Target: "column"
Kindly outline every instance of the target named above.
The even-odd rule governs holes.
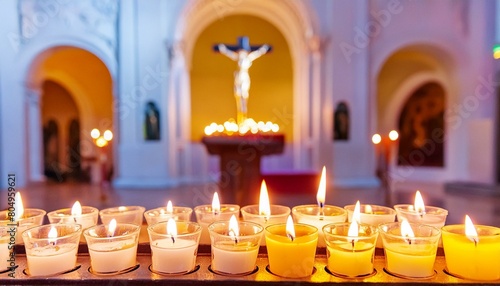
[[[28,127],[29,133],[27,134],[28,148],[28,161],[29,159],[28,180],[31,182],[41,182],[45,180],[43,173],[43,149],[41,115],[41,90],[37,88],[26,87],[26,97],[28,117]]]

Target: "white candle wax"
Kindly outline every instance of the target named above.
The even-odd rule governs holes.
[[[72,269],[76,266],[77,252],[77,246],[74,244],[64,244],[60,245],[49,245],[42,247],[33,248],[27,254],[28,269],[31,276],[46,276],[61,273]]]
[[[211,266],[213,271],[231,274],[242,274],[252,272],[255,268],[259,247],[260,246],[253,246],[249,243],[244,242],[235,244],[234,242],[226,241],[213,246],[212,247],[212,259]]]
[[[300,223],[310,225],[316,227],[318,230],[319,239],[318,240],[318,247],[325,247],[326,245],[323,232],[322,230],[325,225],[333,223],[338,223],[343,222],[345,221],[345,217],[333,216],[318,217],[306,216],[297,216],[297,223]]]
[[[209,245],[211,242],[209,233],[208,229],[208,225],[213,222],[211,221],[207,222],[203,221],[198,221],[198,222],[202,229],[201,232],[200,238],[200,242],[198,243],[205,245]]]
[[[95,218],[91,216],[83,216],[85,217],[80,216],[76,216],[61,214],[57,214],[57,215],[60,219],[57,223],[74,223],[82,225],[82,229],[86,229],[95,225],[97,221],[93,219]]]
[[[176,239],[174,244],[171,238],[166,238],[157,240],[151,243],[152,255],[152,267],[154,271],[166,273],[181,273],[188,272],[194,269],[196,261],[197,245],[195,240]]]
[[[422,278],[434,275],[434,265],[436,254],[435,246],[427,245],[412,245],[400,243],[391,243],[389,247],[385,246],[386,264],[387,271],[399,275],[416,278]]]
[[[90,249],[89,246],[89,252],[91,259],[91,263],[92,271],[99,273],[118,272],[132,267],[136,265],[137,242],[131,240],[123,241],[109,242],[93,243]]]
[[[10,259],[10,251],[8,248],[9,244],[8,243],[8,236],[4,238],[1,238],[0,241],[0,271],[2,271],[8,269],[10,266],[10,262],[7,261]]]

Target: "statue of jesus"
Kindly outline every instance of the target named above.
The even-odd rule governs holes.
[[[250,83],[249,69],[251,66],[253,61],[271,50],[270,46],[266,44],[259,47],[250,47],[248,37],[238,37],[238,46],[228,46],[224,44],[219,44],[214,47],[214,50],[217,51],[235,61],[237,61],[239,69],[235,72],[234,79],[234,92],[237,103],[237,123],[240,124],[247,118],[247,104],[249,95]]]

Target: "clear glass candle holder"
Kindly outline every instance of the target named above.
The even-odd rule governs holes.
[[[443,247],[445,255],[447,271],[451,274],[462,278],[476,280],[500,280],[500,228],[489,226],[475,225],[478,236],[476,242],[465,235],[465,225],[447,225],[442,228],[442,235]]]
[[[192,222],[180,221],[176,221],[177,235],[173,237],[167,233],[167,222],[163,221],[148,227],[148,230],[152,255],[152,262],[151,271],[161,274],[174,274],[181,275],[193,271],[196,265],[197,250],[201,233],[201,227],[198,223]]]
[[[448,213],[446,209],[430,206],[425,206],[425,213],[420,213],[416,211],[413,205],[407,204],[400,204],[394,206],[397,216],[398,221],[400,222],[404,219],[411,223],[424,224],[433,226],[437,228],[442,228],[445,224]]]
[[[249,222],[239,222],[239,235],[236,237],[229,235],[229,222],[225,221],[211,223],[208,228],[211,239],[211,250],[212,254],[211,267],[212,271],[219,274],[233,276],[246,275],[252,273],[256,268],[256,262],[264,229],[260,224]]]
[[[200,244],[206,245],[210,245],[210,236],[208,230],[208,225],[216,221],[229,221],[232,215],[238,218],[239,216],[240,208],[238,205],[230,204],[222,204],[219,212],[215,213],[214,212],[211,205],[204,205],[196,206],[194,209],[197,221],[200,225],[202,227],[202,231],[200,239]]]
[[[114,232],[110,236],[109,225],[98,225],[87,229],[83,233],[87,243],[90,256],[91,268],[91,272],[99,275],[116,274],[128,271],[137,265],[136,258],[140,226],[133,224],[128,224],[118,223]]]
[[[282,223],[286,223],[288,217],[291,211],[289,207],[280,205],[270,205],[270,210],[271,214],[268,219],[263,215],[259,214],[259,205],[249,205],[241,208],[241,212],[243,220],[253,222],[260,224],[264,228],[270,225]],[[261,245],[265,245],[265,239],[262,239]],[[264,236],[264,232],[262,232],[262,236]]]
[[[78,246],[82,230],[81,225],[72,223],[73,224],[51,224],[34,227],[24,231],[22,235],[25,247],[28,267],[28,272],[30,276],[50,276],[60,274],[75,269],[76,265]]]
[[[0,226],[0,273],[6,271],[15,267],[16,266],[15,262],[15,258],[11,256],[11,252],[15,255],[13,248],[15,244],[15,239],[16,233],[10,232],[11,228],[8,226]]]
[[[171,218],[177,221],[190,221],[193,210],[191,208],[187,207],[174,206],[171,213],[167,211],[167,207],[161,207],[149,210],[144,213],[144,216],[149,227],[150,226],[160,222],[167,221]]]
[[[376,227],[380,224],[394,222],[396,218],[396,211],[392,208],[376,205],[361,204],[360,209],[361,213],[360,214],[361,223],[364,223]],[[348,222],[352,222],[352,216],[354,212],[355,205],[348,205],[343,208],[347,211]],[[383,244],[382,239],[379,234],[377,241],[376,248],[383,248]]]
[[[325,237],[327,248],[327,266],[329,271],[334,274],[339,276],[352,278],[366,276],[372,274],[374,270],[373,262],[376,242],[378,235],[378,231],[376,227],[366,224],[359,224],[358,231],[358,235],[354,237],[348,235],[350,223],[336,223],[323,226],[323,232]]]
[[[278,276],[289,278],[297,278],[306,277],[312,275],[314,268],[316,250],[318,239],[318,229],[314,226],[303,224],[294,223],[296,237],[293,240],[287,236],[286,229],[286,224],[278,224],[269,226],[265,228],[265,237],[266,241],[270,272]]]
[[[401,222],[394,222],[379,225],[378,229],[382,237],[386,261],[385,268],[387,272],[399,277],[412,279],[417,278],[429,278],[435,275],[434,267],[435,259],[441,232],[438,228],[432,226],[419,224],[410,223],[413,232],[415,237],[412,238],[401,234]]]
[[[53,224],[58,223],[76,223],[82,225],[82,229],[84,230],[97,224],[99,212],[97,208],[92,207],[88,206],[82,206],[82,214],[73,216],[71,208],[67,208],[54,211],[48,213],[47,215],[49,222]]]
[[[104,225],[108,225],[110,221],[114,218],[118,223],[130,224],[134,224],[140,226],[142,225],[143,219],[143,215],[145,208],[141,206],[119,206],[121,207],[116,207],[104,209],[99,212],[100,217],[101,221]]]
[[[325,205],[323,209],[323,213],[321,213],[321,209],[318,205],[314,205],[306,205],[296,206],[292,208],[292,214],[295,222],[300,223],[306,224],[314,226],[318,229],[319,234],[318,247],[325,247],[326,245],[322,229],[325,225],[333,223],[345,222],[347,217],[347,212],[343,208],[335,206],[329,205]]]
[[[3,226],[11,224],[17,224],[16,229],[16,244],[22,244],[23,242],[22,233],[29,228],[42,225],[46,211],[41,209],[28,208],[25,209],[22,217],[16,221],[12,222],[9,217],[12,213],[6,210],[0,212],[0,226]]]

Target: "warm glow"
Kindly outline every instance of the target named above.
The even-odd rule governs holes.
[[[114,236],[117,225],[116,219],[113,218],[110,222],[108,226],[108,232],[107,230],[108,237],[112,237]]]
[[[260,192],[259,209],[259,215],[263,215],[267,221],[269,219],[271,214],[269,197],[267,187],[265,182],[263,179],[261,186]]]
[[[323,207],[325,202],[326,192],[326,167],[324,166],[322,170],[322,172],[318,189],[317,194],[317,202],[320,207]]]
[[[402,236],[407,238],[406,240],[409,244],[413,243],[411,239],[415,237],[414,233],[409,223],[406,219],[403,219],[402,223],[401,221],[401,234]]]
[[[238,125],[234,119],[230,119],[222,124],[218,124],[214,122],[204,128],[205,135],[209,136],[215,133],[220,134],[233,135],[231,134],[238,133],[243,135],[249,132],[253,134],[262,133],[266,133],[270,132],[275,133],[279,131],[279,125],[269,121],[265,122],[261,121],[257,122],[251,118],[249,118],[244,121]]]
[[[419,214],[424,215],[425,213],[425,207],[422,196],[421,195],[420,191],[417,191],[415,197],[414,207],[416,212]]]
[[[393,130],[389,132],[389,139],[392,141],[396,141],[399,137],[399,135],[397,131],[395,130]]]
[[[218,194],[219,193],[215,192],[213,197],[212,204],[212,211],[216,216],[220,211],[220,203],[219,199]]]
[[[352,217],[352,221],[356,221],[357,223],[361,223],[361,215],[360,206],[360,202],[359,199],[356,203],[353,213]]]
[[[92,128],[91,134],[90,132],[92,138],[95,139],[99,138],[100,134],[100,131],[98,129],[94,128],[93,130]]]
[[[474,225],[472,222],[472,221],[468,215],[466,215],[465,220],[465,235],[466,235],[468,239],[477,244],[479,241],[478,235]]]
[[[99,137],[98,139],[97,137],[96,144],[99,147],[103,147],[107,145],[108,144],[108,140],[107,142],[103,137]]]
[[[126,211],[127,209],[127,207],[125,206],[119,206],[118,209],[120,212]]]
[[[48,238],[48,242],[52,244],[56,244],[54,243],[58,240],[56,239],[58,236],[57,230],[56,228],[52,226],[50,230],[49,229]]]
[[[382,139],[380,135],[379,134],[375,134],[372,136],[372,140],[373,144],[377,144],[376,145],[380,143]]]
[[[368,214],[373,214],[373,210],[371,206],[372,205],[365,205],[365,213]]]
[[[111,141],[113,139],[113,135],[112,131],[108,130],[106,130],[103,135],[103,138],[107,141]]]
[[[229,227],[228,232],[230,237],[236,242],[238,238],[239,234],[239,227],[238,222],[235,216],[233,215],[232,215],[229,222]]]
[[[169,218],[167,222],[167,235],[168,235],[173,239],[171,240],[175,242],[175,238],[177,237],[177,228],[175,220],[173,218]]]
[[[73,206],[71,212],[72,216],[81,216],[82,214],[82,209],[81,205],[79,201],[76,201]]]
[[[173,212],[173,205],[171,201],[169,200],[167,204],[166,210],[168,214],[172,214]]]
[[[294,222],[293,221],[292,216],[289,215],[287,220],[286,227],[286,233],[289,238],[293,241],[294,240],[296,235],[295,234]]]
[[[22,200],[21,193],[20,192],[16,192],[15,197],[15,213],[14,220],[16,221],[23,217],[24,213],[24,208]]]
[[[358,222],[355,220],[353,220],[350,225],[348,232],[348,236],[351,237],[356,237],[360,234],[359,233],[358,227],[359,229]]]

